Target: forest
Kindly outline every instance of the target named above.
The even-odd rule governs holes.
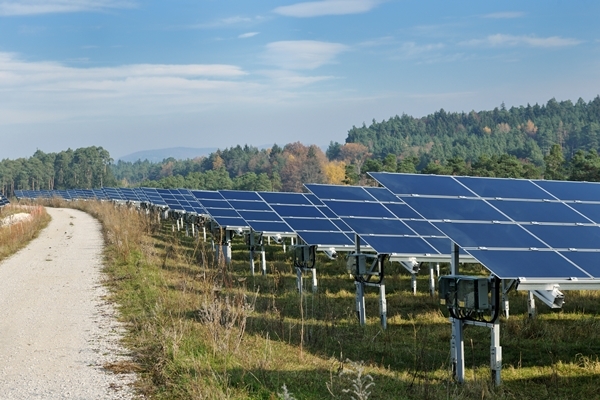
[[[157,163],[142,160],[134,162],[114,161],[107,150],[95,146],[51,154],[38,150],[30,158],[0,160],[0,193],[10,197],[16,189],[42,190],[47,189],[93,188],[104,186],[141,186],[171,188],[178,187],[213,190],[222,189],[283,191],[302,192],[304,183],[355,184],[373,184],[366,172],[381,171],[460,175],[600,181],[600,95],[587,103],[581,98],[577,102],[549,100],[546,104],[506,108],[503,104],[490,111],[451,113],[441,110],[421,118],[412,117],[405,114],[366,126],[350,128],[345,143],[331,142],[325,152],[315,145],[305,145],[299,142],[262,149],[247,145],[218,150],[206,157],[184,160],[169,158]]]

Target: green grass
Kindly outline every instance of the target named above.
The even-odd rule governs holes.
[[[527,319],[526,293],[511,293],[511,317],[501,321],[501,344],[503,348],[503,383],[498,389],[491,385],[489,362],[490,333],[487,329],[469,326],[465,330],[466,383],[460,386],[451,380],[449,369],[450,326],[446,313],[428,293],[428,271],[418,278],[418,294],[412,295],[409,275],[397,264],[386,264],[388,330],[381,330],[378,313],[378,292],[371,288],[366,295],[367,325],[359,326],[355,313],[353,280],[346,273],[344,260],[331,261],[320,256],[317,265],[320,290],[312,295],[310,279],[305,279],[305,294],[296,293],[295,275],[289,254],[283,254],[280,247],[272,246],[267,249],[268,275],[251,275],[247,250],[239,237],[234,241],[232,266],[216,263],[209,245],[171,231],[171,223],[157,225],[155,216],[143,216],[126,209],[103,205],[93,211],[88,203],[85,207],[103,222],[107,244],[107,282],[129,328],[126,343],[132,351],[141,377],[137,388],[146,396],[157,399],[190,398],[225,399],[276,399],[284,386],[295,399],[353,398],[346,391],[358,380],[357,376],[340,372],[355,370],[359,364],[372,379],[369,399],[564,399],[597,398],[597,382],[600,377],[600,340],[599,295],[595,292],[567,292],[565,307],[558,312],[538,304],[539,318]],[[481,269],[466,266],[461,273],[482,273]]]

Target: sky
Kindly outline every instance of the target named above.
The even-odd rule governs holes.
[[[424,116],[439,110],[457,112],[546,103],[549,99],[590,101],[600,94],[600,3],[596,0],[471,1],[385,0],[168,0],[0,0],[0,159],[32,156],[35,151],[53,152],[90,146],[103,146],[114,159],[141,150],[175,147],[231,147],[245,144],[260,147],[298,142],[326,147],[331,141],[343,143],[350,128],[388,119],[396,115]]]

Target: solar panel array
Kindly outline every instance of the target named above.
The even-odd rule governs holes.
[[[499,277],[505,279],[533,278],[592,279],[600,277],[600,184],[594,183],[529,180],[380,173],[371,173],[371,176],[397,196],[424,220],[428,222]]]
[[[60,197],[68,200],[95,199],[148,204],[184,214],[205,216],[222,228],[250,230],[267,234],[296,235],[307,245],[353,249],[356,234],[360,237],[361,244],[378,253],[429,260],[449,258],[452,241],[459,245],[463,256],[479,261],[497,276],[504,279],[534,278],[591,279],[600,278],[600,184],[594,183],[382,173],[370,173],[385,188],[378,188],[309,184],[305,185],[312,193],[293,193],[137,188],[111,188],[57,191],[15,191],[17,198],[45,198]]]
[[[2,207],[10,203],[8,199],[2,195],[0,193],[0,207]]]

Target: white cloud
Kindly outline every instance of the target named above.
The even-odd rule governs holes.
[[[525,12],[495,12],[497,13],[492,13],[483,15],[483,18],[496,19],[508,19],[521,18],[525,16]]]
[[[248,33],[241,34],[237,37],[242,39],[246,38],[250,38],[255,36],[259,34],[259,32],[246,32]]]
[[[234,16],[211,21],[211,22],[202,23],[188,26],[185,26],[185,28],[190,29],[205,29],[222,28],[242,26],[246,26],[255,25],[263,22],[268,19],[264,17],[259,15],[254,17],[242,16]]]
[[[419,45],[414,42],[406,42],[401,45],[400,51],[403,56],[409,58],[413,58],[417,57],[434,52],[438,51],[444,48],[444,45],[441,43],[428,44],[424,45]]]
[[[329,15],[339,15],[354,14],[368,12],[382,2],[381,0],[324,0],[320,1],[303,2],[285,6],[281,6],[274,9],[273,12],[285,16],[305,18],[306,17],[313,17]]]
[[[247,73],[237,66],[215,64],[205,65],[199,64],[179,65],[141,64],[96,68],[82,68],[66,66],[55,62],[27,62],[10,53],[0,53],[0,114],[6,114],[6,110],[15,110],[13,117],[0,121],[1,124],[27,122],[29,118],[41,118],[36,114],[66,116],[72,118],[93,115],[119,115],[123,114],[150,115],[176,111],[184,112],[192,110],[199,104],[218,104],[249,97],[264,90],[259,84],[245,81]]]
[[[334,63],[337,55],[348,50],[348,46],[338,43],[305,40],[303,41],[286,41],[272,42],[267,45],[265,57],[266,62],[284,69],[296,70],[307,69],[314,69],[326,64]]]
[[[268,77],[271,82],[276,86],[280,88],[298,88],[329,80],[336,79],[334,76],[308,76],[299,74],[291,71],[281,70],[267,70],[265,71],[260,71],[261,75]]]
[[[69,66],[55,62],[34,62],[24,61],[14,54],[0,52],[0,125],[41,123],[62,121],[113,120],[166,115],[195,114],[199,112],[237,104],[243,108],[249,105],[278,104],[285,100],[296,99],[306,93],[301,89],[317,82],[334,79],[330,76],[310,76],[286,70],[262,71],[252,74],[235,65],[215,64],[196,64],[180,65],[158,64],[139,64],[88,68]],[[315,46],[306,46],[312,49],[309,55],[293,62],[312,67],[330,61],[334,54],[329,47],[336,48],[342,45],[324,43],[319,45],[329,51],[322,50],[319,57],[314,56]]]
[[[529,35],[523,35],[519,36],[506,34],[495,34],[482,39],[476,39],[459,43],[463,45],[474,46],[503,47],[525,46],[546,48],[574,46],[580,44],[580,40],[569,38],[565,38],[554,36],[542,38]]]
[[[137,2],[128,0],[15,0],[11,1],[0,1],[0,16],[30,15],[54,13],[66,13],[88,11],[99,11],[107,9],[120,8],[132,8],[136,6]]]

